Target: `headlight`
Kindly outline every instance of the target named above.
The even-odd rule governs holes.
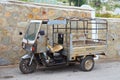
[[[26,50],[27,51],[35,51],[35,48],[31,45],[27,45],[29,44],[22,43],[22,48]]]
[[[25,44],[24,43],[22,47],[25,48]]]
[[[22,43],[22,48],[25,49],[25,45],[26,47],[25,43]]]

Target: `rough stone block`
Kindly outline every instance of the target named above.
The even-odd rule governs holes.
[[[5,19],[4,19],[0,17],[0,25],[2,28],[5,24]]]
[[[11,16],[11,12],[6,12],[4,16],[6,17],[10,17]]]
[[[0,4],[0,12],[2,12],[3,8],[2,4],[1,6]]]
[[[28,14],[27,18],[28,16],[28,19],[32,19],[34,17],[33,14]]]
[[[40,11],[40,9],[38,8],[33,8],[32,11],[34,13],[39,13]]]
[[[8,60],[4,58],[0,58],[0,66],[4,65],[8,65],[12,63]]]
[[[8,45],[12,44],[11,43],[11,39],[10,36],[4,36],[3,38],[2,36],[1,44]]]

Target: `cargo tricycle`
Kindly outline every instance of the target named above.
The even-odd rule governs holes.
[[[20,71],[25,74],[34,72],[36,70],[37,66],[43,66],[48,67],[64,65],[79,64],[79,68],[83,71],[90,71],[93,69],[94,65],[95,64],[94,59],[96,56],[97,55],[105,55],[105,54],[107,51],[107,41],[108,25],[106,20],[104,19],[100,19],[82,18],[74,17],[68,18],[60,17],[53,20],[48,19],[44,20],[31,20],[27,28],[24,36],[22,42],[22,48],[27,51],[25,55],[21,57],[21,60],[19,66]]]

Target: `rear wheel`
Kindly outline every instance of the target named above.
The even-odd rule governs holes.
[[[94,65],[94,60],[92,56],[88,56],[86,57],[81,61],[80,65],[80,69],[84,71],[91,71],[93,69]]]
[[[33,60],[31,64],[32,65],[29,65],[30,59],[22,59],[19,65],[19,68],[22,73],[26,74],[31,73],[35,71],[37,66],[36,62]]]

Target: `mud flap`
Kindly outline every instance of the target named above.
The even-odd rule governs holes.
[[[30,54],[25,54],[24,57],[23,55],[21,59],[27,59],[32,57],[33,56],[29,53]]]
[[[27,54],[23,56],[22,55],[22,59],[30,59],[29,65],[31,65],[32,62],[34,58],[34,54],[29,54],[31,53]]]

